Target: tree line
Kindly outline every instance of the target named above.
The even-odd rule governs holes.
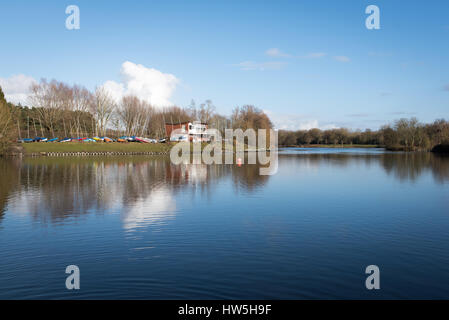
[[[131,136],[144,136],[154,138],[166,138],[165,123],[173,123],[199,121],[208,123],[210,127],[218,129],[223,133],[226,128],[242,128],[267,129],[272,127],[271,121],[263,111],[251,105],[235,108],[230,116],[220,115],[211,100],[207,100],[197,106],[193,99],[187,107],[172,106],[161,108],[156,107],[133,95],[125,96],[117,102],[106,89],[97,86],[93,92],[82,86],[76,85],[72,86],[56,80],[48,81],[43,79],[39,82],[31,86],[27,106],[15,105],[7,102],[0,86],[0,142],[6,144],[18,138],[33,138],[37,136],[51,138],[102,136],[118,137],[122,135]]]
[[[91,91],[82,86],[76,85],[72,86],[56,80],[48,81],[43,78],[40,82],[32,85],[27,107],[12,104],[7,102],[0,87],[0,151],[17,138],[26,138],[38,136],[50,138],[101,136],[117,137],[122,135],[133,136],[145,136],[155,138],[162,138],[166,136],[165,123],[173,123],[199,121],[208,123],[209,127],[218,129],[224,135],[225,128],[258,129],[268,129],[273,127],[271,120],[262,110],[251,105],[235,107],[229,116],[219,114],[210,99],[198,105],[193,101],[186,107],[173,106],[157,108],[133,95],[127,95],[117,102],[104,87],[98,87]],[[346,128],[338,128],[326,130],[315,129],[292,131],[280,130],[278,134],[279,146],[320,145],[369,145],[384,146],[391,150],[429,150],[438,145],[449,143],[449,121],[440,119],[428,124],[420,123],[416,118],[396,120],[393,124],[384,126],[377,130],[354,131]]]
[[[390,150],[395,150],[416,151],[420,150],[424,151],[433,149],[436,145],[449,144],[449,121],[442,119],[436,120],[432,123],[425,124],[419,122],[415,117],[408,119],[404,118],[397,120],[392,124],[384,125],[380,129],[375,131],[368,129],[364,131],[357,130],[355,131],[344,128],[340,128],[325,130],[321,130],[316,128],[308,130],[289,131],[283,130],[279,130],[279,145],[284,146],[319,145],[370,145],[383,146]]]
[[[13,116],[11,112],[12,105],[7,102],[4,96],[3,92],[0,87],[0,154],[2,154],[9,144],[11,137],[11,125],[13,121]]]

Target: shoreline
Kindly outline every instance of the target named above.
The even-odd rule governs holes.
[[[389,147],[377,145],[319,145],[316,144],[312,145],[301,145],[283,146],[279,146],[279,148],[297,148],[301,149],[314,148],[319,148],[334,149],[338,148],[345,149],[357,148],[378,149],[382,148],[387,151],[396,152],[402,152],[413,153],[422,152],[445,155],[449,153],[449,145],[445,144],[438,145],[434,147],[430,150],[423,150],[417,149],[413,150],[403,147]]]
[[[313,144],[310,144],[306,145],[291,145],[279,146],[279,148],[384,148],[384,146],[374,145],[359,145],[351,144],[337,145],[333,145],[325,144],[327,145]]]
[[[9,152],[3,155],[7,157],[83,157],[106,156],[164,156],[169,155],[173,144],[124,144],[118,143],[96,144],[90,144],[70,143],[62,145],[50,144],[34,144],[16,145],[12,146]],[[386,148],[385,146],[371,145],[322,145],[312,144],[310,145],[298,145],[280,146],[277,148],[294,148],[305,149],[309,148],[344,149],[358,148],[377,149],[383,148],[388,151],[405,152],[424,152],[417,150],[405,150],[397,148]],[[448,150],[446,145],[441,148],[434,148],[431,150],[426,150],[426,152],[446,154]],[[245,153],[251,152],[266,151],[270,152],[270,150],[265,150],[245,149]],[[232,153],[237,153],[234,149]],[[226,153],[224,149],[222,153]]]
[[[77,143],[66,143],[62,144],[44,143],[16,144],[12,146],[4,156],[15,157],[81,157],[104,156],[123,156],[144,155],[148,155],[152,156],[157,155],[168,155],[172,147],[170,144],[149,144],[129,143],[125,144],[119,143],[100,143],[96,144],[92,143],[86,144],[75,142]]]
[[[11,154],[8,156],[17,157],[75,157],[90,157],[101,156],[99,157],[108,156],[141,156],[145,155],[152,156],[157,156],[168,155],[170,152],[42,152],[38,153],[25,153]]]
[[[2,156],[9,157],[82,157],[107,156],[168,156],[175,144],[171,143],[163,144],[116,143],[83,144],[76,142],[77,143],[52,144],[44,143],[22,144],[17,144],[10,147],[8,151]],[[270,150],[263,149],[259,150],[255,149],[250,149],[245,145],[244,153],[264,151],[270,152]],[[224,147],[220,153],[229,153]],[[195,153],[192,149],[189,153],[193,154]],[[232,150],[232,153],[236,154],[236,150]],[[201,149],[205,148],[202,145]]]

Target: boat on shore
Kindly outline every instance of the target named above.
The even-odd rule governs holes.
[[[135,137],[136,141],[143,143],[153,143],[152,140],[152,139],[141,137],[136,137],[136,139]]]
[[[46,138],[39,137],[35,137],[33,141],[36,142],[47,142],[48,139]]]
[[[157,139],[143,137],[129,136],[122,136],[118,138],[114,139],[107,137],[100,137],[96,136],[92,138],[84,137],[66,137],[62,139],[56,138],[49,139],[44,137],[26,138],[22,139],[18,139],[17,142],[21,143],[44,142],[58,142],[62,143],[69,142],[104,142],[109,143],[113,142],[126,143],[130,142],[147,143],[162,143],[167,141],[164,139],[157,140]]]

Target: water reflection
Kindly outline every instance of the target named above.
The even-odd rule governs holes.
[[[323,153],[303,154],[290,152],[282,155],[282,161],[300,162],[302,166],[312,170],[318,169],[321,166],[328,166],[337,169],[343,169],[358,164],[362,164],[368,167],[372,165],[378,165],[389,175],[393,176],[400,181],[405,182],[409,181],[412,182],[416,180],[426,173],[430,172],[437,183],[445,183],[449,181],[449,157],[425,152],[419,153],[384,153],[362,154],[340,153]]]
[[[197,192],[208,195],[213,192],[221,180],[230,180],[236,192],[255,192],[266,185],[271,177],[259,175],[259,165],[244,165],[240,167],[232,165],[173,165],[168,158],[126,157],[125,158],[63,159],[40,158],[19,160],[0,160],[0,225],[5,213],[5,208],[17,215],[30,216],[41,222],[60,223],[70,218],[76,218],[91,212],[97,214],[119,213],[125,230],[130,230],[151,225],[159,225],[175,218],[177,208],[176,195],[180,193],[193,195]],[[302,154],[289,152],[285,154],[280,154],[280,168],[287,162],[293,162],[305,170],[318,170],[322,165],[337,170],[359,163],[368,166],[375,165],[381,167],[389,175],[401,181],[414,181],[424,174],[430,172],[434,180],[439,183],[449,182],[449,158],[426,153],[387,153],[365,154],[331,153]]]
[[[17,163],[13,161],[6,161],[0,159],[0,227],[5,213],[5,209],[10,195],[15,189],[17,185],[17,176],[16,172],[18,172]]]
[[[436,155],[429,153],[423,153],[409,154],[405,153],[400,155],[392,154],[385,154],[382,158],[382,165],[386,172],[395,176],[399,181],[414,181],[419,178],[422,174],[430,171],[435,181],[442,183],[449,181],[449,157],[440,155]]]
[[[170,191],[166,187],[154,188],[149,195],[140,197],[140,198],[130,203],[127,203],[122,213],[123,229],[130,231],[134,231],[138,228],[147,227],[153,225],[159,225],[163,224],[168,220],[175,218],[176,203]]]
[[[2,217],[9,197],[11,198],[10,211],[17,215],[30,216],[41,222],[59,223],[69,218],[76,218],[90,212],[98,214],[120,213],[124,228],[129,230],[154,224],[160,224],[169,219],[175,218],[176,202],[173,198],[180,192],[194,194],[195,192],[210,193],[217,184],[211,182],[231,177],[236,187],[250,191],[266,182],[268,178],[258,175],[258,165],[249,165],[238,168],[230,165],[216,166],[186,164],[173,166],[168,158],[129,157],[125,158],[113,158],[81,159],[77,158],[63,159],[39,158],[19,160],[0,160],[2,178],[0,188],[0,212]]]

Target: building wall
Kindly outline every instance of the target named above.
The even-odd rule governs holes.
[[[206,131],[208,127],[208,125],[204,123],[194,122],[193,123],[189,123],[189,127],[191,124],[192,128],[193,129],[189,129],[189,134],[201,134],[205,133],[205,129]]]
[[[187,122],[185,123],[167,124],[165,124],[166,136],[169,137],[170,137],[173,130],[180,129],[184,129],[187,133],[188,128],[188,124]]]
[[[204,136],[205,132],[206,129],[207,131],[208,126],[206,123],[192,122],[194,123],[186,122],[184,123],[178,123],[174,124],[168,123],[165,124],[165,128],[167,137],[170,137],[173,131],[177,129],[182,129],[185,133],[185,134],[189,136],[189,140],[192,141],[194,136],[198,137],[197,138],[203,139],[207,136]],[[204,139],[208,141],[208,138]],[[193,129],[190,129],[190,125],[191,127]]]

